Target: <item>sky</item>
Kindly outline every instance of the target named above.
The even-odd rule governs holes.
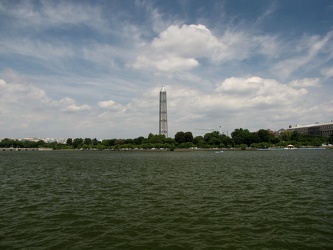
[[[216,130],[229,135],[237,128],[248,129],[253,132],[263,129],[277,130],[296,124],[302,125],[333,121],[333,0],[204,0],[95,0],[67,1],[0,0],[0,138],[24,138],[29,137],[52,138],[70,138],[125,139],[159,133],[159,91],[163,85],[167,92],[168,126],[170,138],[180,131],[191,131],[194,136],[203,135],[211,130]]]

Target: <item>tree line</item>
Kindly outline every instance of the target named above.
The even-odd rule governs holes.
[[[242,148],[240,149],[253,148],[284,147],[291,144],[297,147],[308,147],[306,146],[318,147],[324,144],[333,144],[333,134],[328,137],[305,135],[301,134],[296,131],[290,132],[283,132],[277,136],[273,134],[270,130],[261,129],[257,132],[251,132],[247,129],[240,128],[234,130],[230,136],[215,131],[207,133],[203,136],[198,136],[194,137],[191,131],[184,132],[180,131],[175,134],[174,138],[167,138],[163,135],[149,134],[147,138],[142,136],[131,139],[108,139],[100,140],[88,138],[68,138],[65,144],[54,142],[49,143],[41,140],[36,142],[30,141],[25,141],[10,139],[6,138],[0,141],[0,148],[42,148],[65,149],[91,149],[102,150],[109,149],[113,150],[128,149],[166,149],[173,150],[177,148]]]

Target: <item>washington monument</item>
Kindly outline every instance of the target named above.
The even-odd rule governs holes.
[[[167,102],[166,91],[163,85],[160,91],[160,96],[159,115],[159,134],[161,135],[165,135],[166,139],[168,137],[168,133],[167,116]]]

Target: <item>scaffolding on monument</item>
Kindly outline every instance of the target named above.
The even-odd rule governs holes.
[[[166,91],[163,85],[160,91],[160,96],[159,115],[159,134],[161,135],[165,135],[166,139],[168,137],[168,133],[167,114],[167,102]]]

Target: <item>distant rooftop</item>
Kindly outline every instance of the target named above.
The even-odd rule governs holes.
[[[331,122],[327,122],[323,123],[317,122],[315,124],[303,125],[299,125],[297,124],[293,126],[291,125],[290,124],[289,128],[303,128],[317,126],[332,125],[333,125],[333,119]]]

